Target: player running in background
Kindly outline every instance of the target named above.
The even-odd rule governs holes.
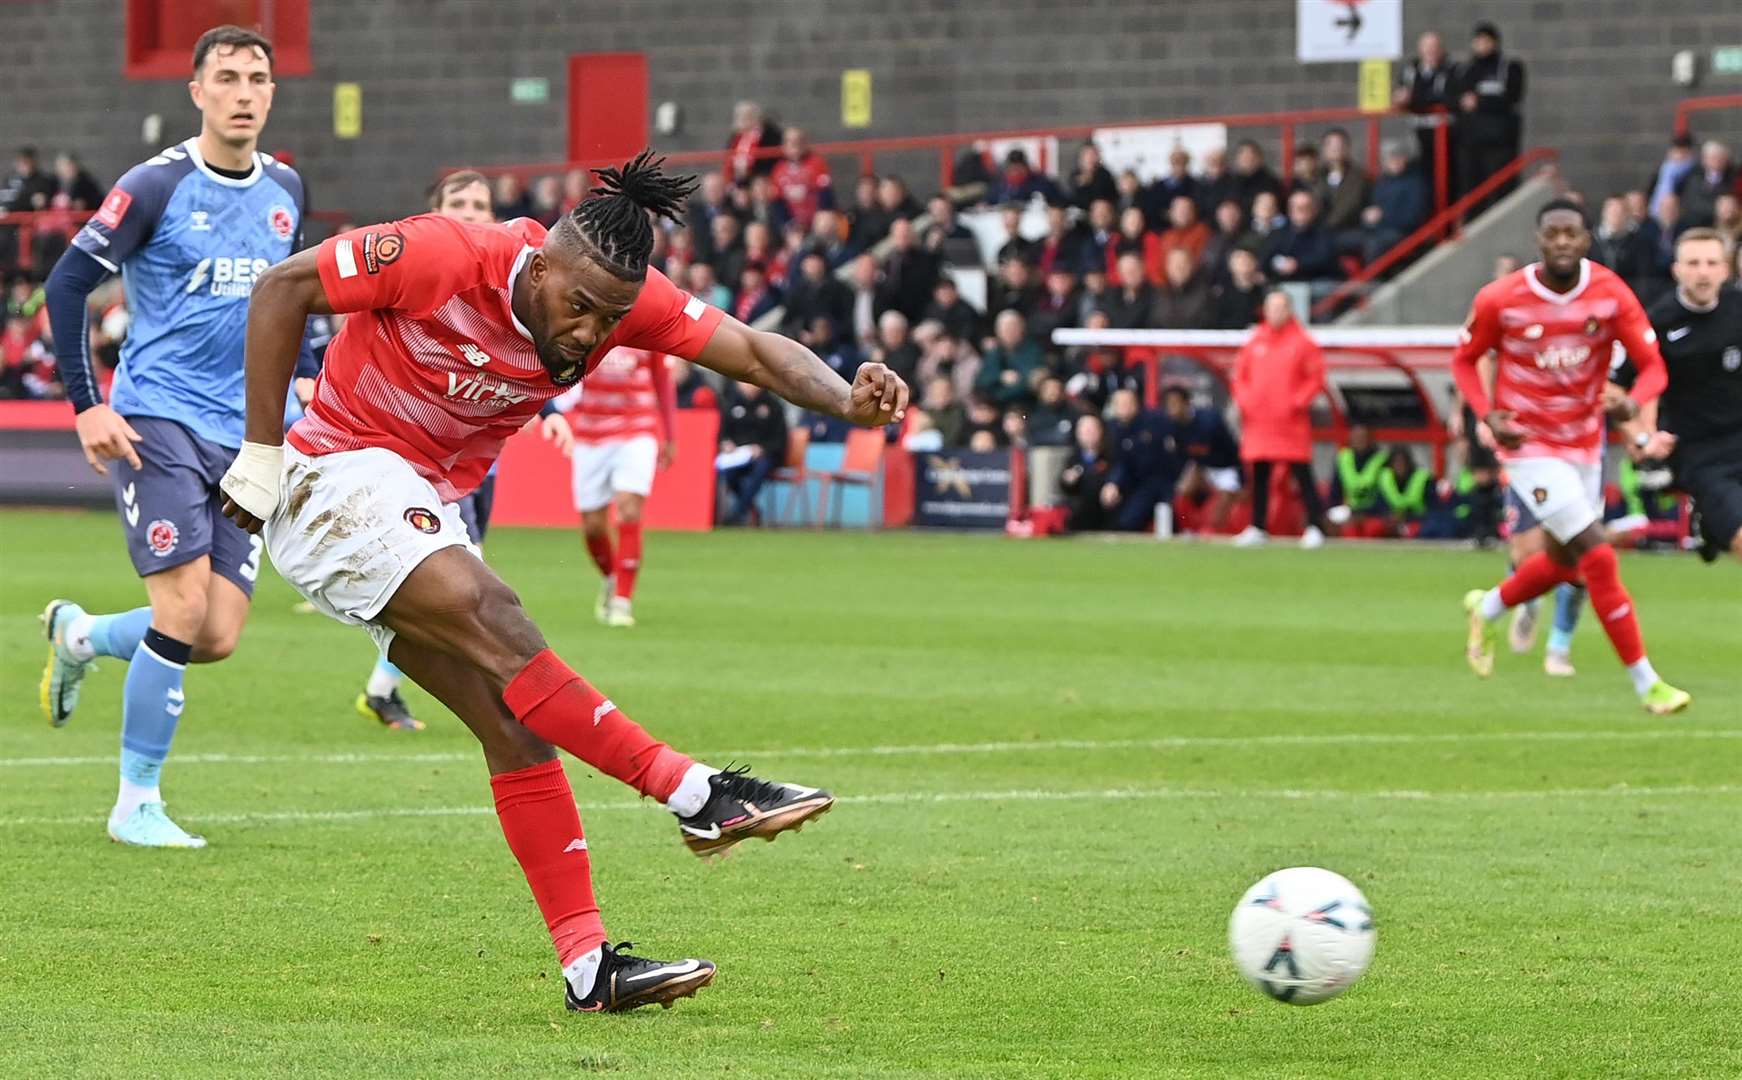
[[[513,592],[471,549],[450,501],[477,485],[509,436],[618,346],[677,354],[738,380],[755,382],[812,411],[871,427],[902,418],[907,386],[882,363],[863,364],[850,386],[798,342],[749,328],[677,288],[649,264],[655,215],[676,219],[695,181],[668,177],[647,153],[621,169],[602,170],[602,187],[547,231],[533,220],[474,227],[431,214],[338,236],[268,272],[255,292],[248,327],[248,439],[222,484],[234,520],[251,530],[263,529],[279,574],[332,618],[366,628],[400,667],[459,716],[481,741],[502,828],[544,916],[562,966],[567,1007],[584,1011],[621,1010],[691,995],[714,977],[709,961],[655,962],[609,947],[591,884],[588,844],[555,746],[667,806],[692,852],[706,856],[753,836],[771,838],[830,809],[829,793],[707,767],[657,741],[553,653]],[[282,441],[278,415],[294,362],[299,329],[311,312],[353,312],[331,346],[308,413]]]
[[[1621,580],[1618,560],[1601,524],[1601,442],[1604,436],[1604,391],[1614,341],[1620,340],[1640,372],[1631,393],[1609,411],[1631,424],[1642,451],[1660,457],[1675,441],[1634,417],[1638,404],[1653,402],[1668,380],[1649,324],[1634,294],[1613,272],[1584,258],[1592,240],[1582,206],[1568,199],[1554,199],[1537,212],[1537,236],[1542,260],[1487,285],[1478,293],[1451,365],[1462,394],[1493,433],[1511,485],[1541,522],[1549,541],[1545,550],[1529,556],[1499,587],[1466,595],[1469,624],[1467,660],[1483,678],[1493,673],[1495,623],[1507,610],[1566,582],[1584,579],[1594,607],[1645,708],[1656,715],[1677,712],[1689,705],[1690,696],[1660,679],[1648,659],[1633,604]],[[1479,378],[1478,359],[1498,348],[1498,364],[1493,395]]]
[[[200,133],[126,172],[56,265],[46,285],[61,378],[77,414],[76,431],[91,467],[112,477],[130,556],[146,587],[148,606],[95,616],[68,600],[52,600],[42,617],[51,649],[41,688],[41,707],[57,727],[67,721],[98,655],[129,661],[123,698],[119,793],[107,829],[116,841],[150,847],[204,847],[166,816],[158,780],[185,705],[183,680],[186,664],[222,660],[236,648],[259,567],[261,543],[220,514],[217,483],[243,441],[243,341],[250,291],[262,273],[298,248],[305,199],[297,172],[255,149],[273,102],[272,47],[265,37],[227,25],[202,34],[194,50],[190,96],[203,115]],[[132,319],[108,402],[101,401],[86,334],[87,297],[108,274],[122,273]],[[282,419],[286,397],[282,388],[276,407]]]
[[[669,466],[675,457],[675,392],[664,354],[620,347],[603,358],[588,374],[585,381],[552,401],[556,414],[547,414],[543,421],[548,436],[561,438],[553,428],[572,426],[573,495],[588,551],[603,576],[594,615],[607,626],[623,628],[635,626],[632,601],[642,557],[642,514],[644,502],[652,490],[656,472]],[[618,535],[614,546],[609,527],[614,510]]]

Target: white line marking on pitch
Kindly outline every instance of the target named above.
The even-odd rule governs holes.
[[[850,747],[798,747],[709,751],[696,756],[710,760],[736,758],[839,758],[897,756],[925,756],[1037,752],[1143,750],[1265,746],[1457,744],[1467,742],[1557,742],[1683,739],[1742,739],[1742,729],[1681,729],[1669,728],[1608,731],[1524,731],[1425,733],[1312,733],[1245,736],[1179,736],[1142,739],[1001,741]],[[479,760],[477,752],[386,753],[348,752],[342,753],[272,754],[217,753],[174,755],[173,760],[177,766],[193,764],[437,764]],[[113,755],[0,758],[0,767],[60,767],[116,764]]]
[[[1127,789],[970,791],[954,792],[892,792],[838,797],[840,804],[929,804],[1002,802],[1117,801],[1241,799],[1275,799],[1291,801],[1381,800],[1400,801],[1523,801],[1539,799],[1664,798],[1742,795],[1742,785],[1633,787],[1623,784],[1609,787],[1526,790],[1478,790],[1456,791],[1400,790],[1139,788]],[[185,816],[187,821],[205,824],[280,823],[314,823],[397,818],[492,817],[495,811],[485,804],[447,807],[389,807],[347,810],[283,810]],[[98,825],[102,816],[0,818],[0,827]],[[583,813],[660,810],[656,803],[613,801],[578,804]]]

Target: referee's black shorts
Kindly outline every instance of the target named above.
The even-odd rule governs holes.
[[[1692,498],[1700,516],[1702,537],[1711,545],[1721,550],[1729,550],[1742,526],[1742,436],[1715,441],[1684,444],[1677,449],[1675,466],[1678,485]]]

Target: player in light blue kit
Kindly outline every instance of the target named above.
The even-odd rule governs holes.
[[[195,45],[190,95],[203,116],[201,132],[126,172],[53,270],[46,287],[61,378],[75,410],[78,438],[93,469],[111,476],[130,556],[147,589],[148,607],[94,616],[68,600],[51,601],[42,616],[51,649],[40,692],[43,711],[56,727],[69,720],[96,656],[129,661],[124,687],[119,794],[107,824],[115,841],[149,847],[202,847],[206,842],[175,825],[165,814],[158,778],[184,707],[183,676],[186,664],[221,660],[234,650],[246,620],[262,544],[221,515],[218,482],[244,439],[243,349],[249,295],[257,276],[298,249],[304,208],[303,186],[297,172],[255,149],[273,100],[272,45],[257,33],[226,25],[206,32]],[[102,401],[90,358],[86,324],[88,295],[110,272],[122,273],[132,318],[108,404]]]

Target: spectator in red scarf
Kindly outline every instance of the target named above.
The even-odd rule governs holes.
[[[783,156],[771,170],[771,179],[793,218],[807,228],[818,209],[834,208],[834,197],[831,175],[827,163],[821,156],[810,149],[806,133],[801,128],[791,127],[785,131],[782,142]]]
[[[1057,186],[1048,176],[1033,169],[1024,150],[1016,148],[1009,151],[1005,158],[1001,175],[994,187],[991,201],[995,203],[1026,202],[1038,194],[1044,197],[1049,203],[1063,201]]]
[[[1311,523],[1301,539],[1303,548],[1323,545],[1324,510],[1311,470],[1312,442],[1310,407],[1324,389],[1325,367],[1321,350],[1296,319],[1287,293],[1274,289],[1264,297],[1261,321],[1237,356],[1232,391],[1242,422],[1241,459],[1250,466],[1254,522],[1235,540],[1239,546],[1254,546],[1266,542],[1271,477],[1276,464],[1286,465],[1296,480]]]
[[[753,325],[763,316],[780,304],[781,298],[780,292],[769,284],[763,264],[753,261],[745,263],[740,273],[738,294],[731,311],[735,318],[748,325]]]
[[[732,184],[746,183],[751,175],[768,175],[773,169],[777,158],[773,155],[757,157],[754,151],[781,147],[782,139],[780,129],[770,121],[765,119],[761,108],[756,102],[740,101],[733,110],[733,130],[727,141],[724,169],[725,178]]]

